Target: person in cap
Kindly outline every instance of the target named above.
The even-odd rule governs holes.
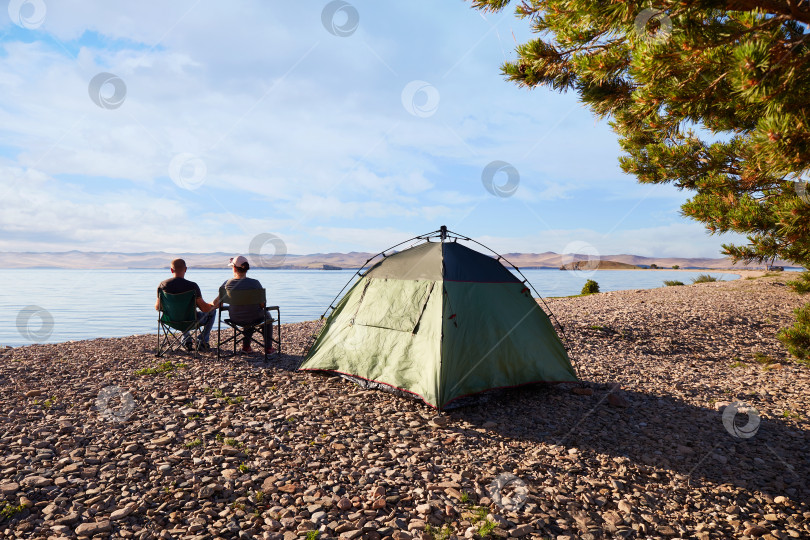
[[[248,353],[253,352],[250,343],[255,329],[261,326],[263,331],[266,354],[271,354],[273,350],[270,340],[271,325],[263,325],[259,324],[264,320],[264,305],[257,304],[245,306],[229,306],[228,310],[231,321],[246,327],[245,330],[242,351]],[[258,280],[246,277],[250,266],[248,261],[244,256],[238,255],[230,259],[229,264],[233,271],[233,277],[225,281],[222,286],[227,290],[240,290],[263,289],[262,285]],[[250,327],[251,323],[257,326]]]
[[[216,305],[207,303],[203,300],[200,288],[195,282],[185,279],[187,267],[183,259],[178,258],[171,260],[170,267],[173,277],[165,280],[159,284],[158,291],[162,290],[169,294],[178,294],[194,290],[196,307],[200,310],[196,312],[198,322],[204,327],[198,339],[197,348],[204,351],[210,350],[209,341],[210,333],[215,320]],[[181,336],[181,342],[187,350],[191,350],[194,345],[188,331]],[[159,294],[155,306],[156,311],[160,309],[160,299]]]

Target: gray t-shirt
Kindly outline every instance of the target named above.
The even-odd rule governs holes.
[[[248,305],[246,306],[230,306],[229,311],[230,319],[236,322],[253,322],[263,318],[263,313],[261,305]],[[263,289],[261,283],[255,279],[245,277],[240,279],[233,278],[226,281],[222,285],[227,290],[242,290]]]

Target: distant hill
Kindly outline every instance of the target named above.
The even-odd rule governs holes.
[[[184,258],[190,268],[226,268],[232,253],[181,253],[149,252],[135,253],[66,251],[62,252],[0,252],[0,268],[100,268],[113,269],[136,268],[167,268],[170,260],[176,257]],[[666,270],[677,264],[680,268],[723,269],[763,269],[764,265],[733,265],[729,258],[659,258],[625,254],[601,256],[599,269],[612,269],[657,266]],[[374,254],[363,252],[344,253],[320,253],[305,255],[289,254],[282,258],[275,259],[268,256],[264,265],[251,261],[254,267],[290,269],[354,269],[362,267]],[[552,252],[539,253],[506,253],[503,257],[520,268],[559,268],[564,265],[594,259],[584,254],[559,254]],[[776,261],[776,265],[793,266],[789,263]]]
[[[639,266],[603,259],[598,260],[582,260],[565,264],[560,267],[561,270],[591,270],[595,269],[610,270],[617,270],[640,269]]]
[[[642,268],[648,268],[654,264],[662,269],[669,269],[676,265],[683,269],[691,268],[704,269],[765,269],[765,264],[754,264],[746,265],[742,263],[733,264],[730,258],[688,258],[666,257],[649,257],[625,254],[608,254],[597,258],[591,255],[583,254],[560,254],[552,252],[542,253],[507,253],[502,256],[520,268],[559,268],[565,264],[592,259],[620,263]],[[776,261],[774,265],[789,267],[794,265],[785,261]]]

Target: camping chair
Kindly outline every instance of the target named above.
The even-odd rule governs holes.
[[[223,341],[221,337],[222,325],[223,320],[222,315],[223,311],[229,311],[229,306],[253,306],[257,305],[266,306],[266,289],[228,290],[221,286],[219,293],[220,305],[218,319],[218,360],[225,344],[233,341],[233,352],[231,356],[235,355],[237,342],[244,339],[246,331],[254,330],[250,341],[263,349],[265,362],[269,358],[266,345],[274,346],[277,354],[281,354],[280,310],[278,306],[267,306],[262,311],[262,318],[250,323],[237,322],[229,318],[224,319],[224,323],[234,331],[233,336]],[[273,326],[275,322],[276,336],[274,337]],[[265,343],[265,332],[270,343]],[[271,311],[275,311],[275,317],[271,316]],[[266,325],[270,325],[269,329],[265,331]],[[260,340],[255,336],[260,335]]]
[[[195,291],[189,291],[177,294],[170,294],[158,289],[159,300],[158,323],[158,342],[155,356],[162,357],[165,353],[184,349],[181,339],[183,333],[188,332],[192,334],[190,338],[195,346],[199,343],[198,336],[200,325],[197,320]]]

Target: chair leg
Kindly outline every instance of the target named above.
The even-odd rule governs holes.
[[[278,351],[278,355],[281,356],[282,352],[281,329],[280,314],[280,310],[278,310],[277,313],[277,319],[276,323],[277,327],[277,332],[278,340],[277,338]]]
[[[265,312],[265,320],[263,325],[261,329],[262,334],[264,349],[263,358],[264,356],[264,362],[268,362],[268,351],[272,344],[272,318],[269,322]],[[267,327],[268,321],[271,325],[269,331]]]

